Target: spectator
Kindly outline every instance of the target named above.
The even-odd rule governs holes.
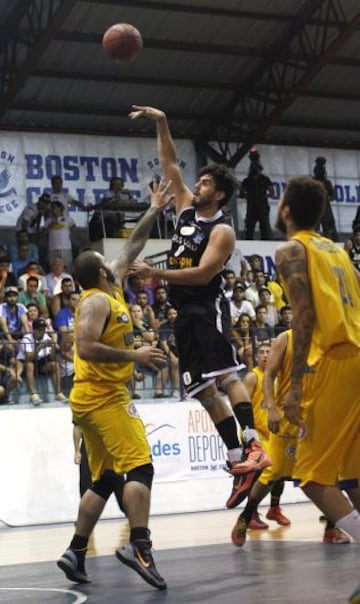
[[[132,316],[134,339],[134,346],[137,348],[146,345],[157,347],[159,342],[157,334],[144,320],[142,307],[134,303],[130,308],[131,318]],[[155,376],[154,397],[157,398],[162,398],[164,395],[164,387],[166,380],[166,376],[163,370],[160,369],[152,372]],[[142,367],[136,367],[136,369],[142,373],[143,369]]]
[[[286,303],[285,298],[286,300],[285,294],[276,276],[276,279],[268,280],[266,286],[270,291],[272,296],[272,300],[274,304],[277,311],[279,312],[280,310]]]
[[[91,241],[101,240],[104,236],[109,237],[117,237],[120,229],[123,228],[126,219],[132,220],[134,216],[118,210],[119,204],[134,202],[131,192],[124,188],[124,182],[122,178],[118,177],[113,177],[110,182],[109,189],[103,193],[103,197],[99,203],[94,206],[95,211],[89,223],[89,235]]]
[[[51,215],[47,220],[45,225],[49,236],[48,244],[49,248],[49,257],[50,261],[56,258],[62,258],[67,269],[71,268],[72,260],[72,251],[71,232],[77,229],[73,220],[69,215],[64,213],[64,205],[59,201],[54,201],[51,205]]]
[[[236,276],[234,271],[232,270],[225,270],[224,276],[225,278],[225,284],[224,293],[225,297],[229,299],[229,300],[232,299],[233,294],[233,290],[236,280]]]
[[[37,259],[31,255],[29,244],[25,243],[20,243],[18,249],[18,254],[17,258],[12,263],[12,269],[15,276],[17,279],[21,275],[26,271],[28,265],[33,262],[38,263]]]
[[[245,234],[245,239],[253,240],[255,227],[259,221],[260,231],[261,240],[272,240],[272,232],[269,219],[270,209],[268,197],[274,197],[274,189],[271,180],[266,176],[262,174],[263,168],[259,161],[260,155],[256,150],[249,153],[250,165],[248,176],[241,184],[240,197],[247,199],[247,208],[245,222],[246,229]]]
[[[360,272],[360,225],[358,222],[353,228],[352,237],[344,243],[344,249],[347,251],[351,261],[355,268]]]
[[[261,288],[266,287],[266,277],[263,271],[258,271],[254,273],[254,280],[252,284],[246,289],[245,294],[245,298],[251,302],[254,308],[255,308],[259,305],[260,301],[259,293]]]
[[[50,204],[51,200],[49,194],[44,193],[38,198],[38,202],[34,204],[26,206],[18,218],[16,225],[16,231],[20,231],[24,230],[28,233],[30,240],[34,243],[39,244],[39,235],[42,227],[44,227],[46,219],[48,218],[50,210]]]
[[[60,202],[64,209],[64,215],[67,216],[69,215],[69,211],[76,207],[82,210],[87,211],[86,206],[81,202],[72,197],[67,191],[63,190],[63,180],[59,175],[54,175],[51,179],[51,186],[50,199],[52,204],[55,202]]]
[[[55,345],[57,342],[57,335],[54,329],[51,319],[40,316],[39,307],[34,302],[30,302],[30,303],[26,305],[27,311],[27,318],[29,329],[29,331],[33,331],[33,324],[36,319],[40,318],[44,318],[46,327],[45,326],[45,331],[51,338]]]
[[[38,262],[39,260],[39,254],[37,246],[33,243],[30,242],[29,236],[26,230],[20,230],[15,232],[16,238],[16,243],[10,246],[10,257],[12,264],[19,258],[19,247],[22,245],[27,245],[29,250],[29,254],[30,258]]]
[[[314,179],[322,182],[326,192],[326,204],[324,212],[321,219],[321,224],[323,235],[335,241],[339,240],[335,221],[330,201],[335,198],[335,193],[331,182],[327,178],[326,167],[325,169],[326,157],[317,157],[315,160],[315,165],[313,171]]]
[[[75,289],[75,285],[72,277],[70,273],[65,272],[64,261],[59,257],[52,259],[51,266],[51,272],[46,275],[47,284],[47,288],[48,294],[47,293],[48,300],[52,300],[53,296],[59,294],[61,291],[61,284],[63,279],[67,278],[71,280],[73,284],[73,289]]]
[[[278,316],[277,311],[274,305],[271,300],[271,290],[267,287],[262,287],[259,292],[260,304],[265,306],[267,310],[266,318],[265,320],[267,324],[271,327],[275,327],[278,321]]]
[[[156,324],[154,312],[152,308],[149,303],[149,299],[148,292],[144,289],[137,291],[136,296],[136,304],[142,307],[143,315],[143,320],[146,325],[152,329],[156,329]]]
[[[253,326],[254,342],[255,349],[257,349],[259,345],[265,342],[271,344],[275,336],[274,328],[269,325],[266,321],[267,313],[267,308],[264,304],[260,304],[255,308],[256,316],[255,321]]]
[[[291,306],[289,305],[284,305],[280,310],[280,319],[278,323],[275,327],[275,334],[277,335],[282,332],[285,331],[289,330],[291,327],[292,318],[293,314],[292,313]]]
[[[15,357],[11,348],[6,341],[2,338],[0,340],[0,404],[6,404],[10,403],[9,396],[10,392],[14,389],[18,382],[21,382],[21,377],[19,380],[16,372]]]
[[[176,399],[180,398],[180,380],[179,365],[178,352],[176,343],[174,327],[178,313],[176,309],[171,306],[167,308],[167,319],[161,326],[159,330],[159,346],[165,353],[167,355],[169,367],[170,380],[172,392],[171,396]]]
[[[17,283],[16,278],[12,271],[10,271],[10,258],[6,252],[0,252],[0,302],[4,301],[5,295],[5,288],[12,286],[16,287]]]
[[[71,291],[69,298],[69,304],[61,309],[57,314],[54,320],[54,326],[59,335],[59,344],[60,350],[59,359],[60,373],[62,389],[69,393],[71,388],[75,370],[74,365],[74,334],[75,310],[79,302],[80,294],[75,291]]]
[[[54,319],[54,325],[55,329],[61,333],[73,332],[74,328],[75,317],[74,319],[75,310],[79,302],[80,295],[77,291],[72,291],[69,296],[69,300],[68,305],[64,306],[56,315]]]
[[[27,280],[29,276],[36,276],[38,279],[38,289],[45,297],[47,294],[47,284],[46,277],[41,274],[41,268],[38,262],[32,261],[28,263],[26,269],[26,273],[21,274],[18,278],[18,288],[22,290],[26,289]]]
[[[35,406],[43,402],[37,391],[36,376],[51,374],[56,395],[56,400],[62,402],[67,402],[65,395],[61,392],[60,381],[60,374],[58,365],[55,359],[55,347],[49,335],[45,333],[46,325],[45,320],[40,318],[34,321],[33,326],[33,332],[25,334],[21,340],[19,350],[17,354],[17,359],[25,370],[26,381],[30,394],[30,402]]]
[[[163,285],[158,285],[154,290],[154,302],[152,306],[152,309],[154,313],[155,321],[155,328],[159,329],[162,324],[167,320],[167,311],[171,306],[171,305],[168,299],[168,292],[167,288]]]
[[[250,317],[252,322],[255,318],[255,310],[252,304],[247,300],[245,300],[245,286],[240,282],[236,282],[234,286],[232,299],[230,302],[230,310],[232,325],[236,324],[239,318],[243,313],[247,313]]]
[[[250,315],[244,312],[239,317],[231,331],[231,337],[237,352],[238,358],[240,363],[246,366],[242,373],[245,373],[252,370],[254,365],[254,353],[252,331],[252,320]]]
[[[14,343],[21,338],[23,334],[29,331],[26,307],[22,304],[18,303],[18,289],[14,286],[5,287],[5,302],[0,304],[0,327],[6,338],[9,342]]]
[[[39,291],[39,278],[35,275],[31,275],[27,278],[26,285],[26,289],[20,292],[18,296],[18,302],[26,306],[31,303],[36,304],[39,310],[39,313],[42,317],[47,318],[49,314],[46,299],[44,295]]]
[[[61,281],[61,289],[59,294],[54,295],[51,301],[50,306],[50,313],[53,320],[59,311],[63,308],[68,306],[71,292],[74,290],[74,285],[72,277],[64,277]]]
[[[127,287],[125,291],[126,301],[127,299],[128,304],[136,304],[136,294],[138,290],[145,290],[148,294],[148,302],[151,306],[154,302],[154,297],[153,290],[149,287],[145,285],[145,279],[137,275],[130,275],[128,278],[128,283]]]

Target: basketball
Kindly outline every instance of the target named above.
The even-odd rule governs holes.
[[[113,59],[119,62],[131,62],[135,60],[141,52],[143,44],[142,36],[138,30],[130,24],[124,23],[120,23],[112,26],[104,33],[102,43],[105,53]]]

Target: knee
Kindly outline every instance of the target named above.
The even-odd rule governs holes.
[[[138,467],[131,470],[127,473],[126,484],[130,482],[138,482],[146,486],[150,490],[151,490],[154,474],[154,468],[152,462]]]

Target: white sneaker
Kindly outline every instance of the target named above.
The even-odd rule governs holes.
[[[64,403],[68,401],[67,397],[61,392],[59,392],[56,396],[56,401],[63,402],[64,402]]]
[[[178,400],[180,399],[180,391],[178,390],[174,390],[172,393],[172,398],[174,398]]]
[[[43,401],[37,393],[33,393],[30,397],[30,402],[34,405],[32,406],[36,406],[42,403]]]

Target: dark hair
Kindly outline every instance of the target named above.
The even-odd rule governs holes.
[[[102,258],[94,251],[87,251],[80,254],[75,260],[73,266],[73,274],[76,280],[84,290],[89,289],[98,285],[100,269],[104,267]]]
[[[260,304],[255,307],[255,311],[256,313],[261,309],[265,309],[267,312],[267,308],[264,304]]]
[[[10,259],[9,255],[5,252],[1,253],[0,254],[0,263],[6,263],[10,264]]]
[[[325,209],[326,199],[326,192],[325,188],[321,182],[307,176],[301,176],[290,179],[284,193],[282,205],[289,207],[291,216],[297,227],[305,229],[317,229]]]
[[[65,277],[63,278],[62,278],[61,282],[61,286],[65,283],[70,282],[72,283],[73,281],[71,277]]]
[[[64,210],[64,205],[61,201],[57,200],[54,200],[51,204],[52,207],[56,207],[62,210]]]
[[[289,305],[284,305],[280,310],[280,315],[283,315],[284,312],[287,311],[291,310],[291,306]]]
[[[31,267],[29,266],[36,265],[39,269],[39,264],[36,260],[32,260],[28,262],[26,266],[26,270],[27,270]]]
[[[224,197],[219,203],[219,208],[220,208],[227,203],[235,192],[238,187],[239,189],[239,184],[229,168],[223,164],[209,164],[201,169],[199,172],[199,177],[209,174],[212,176],[215,182],[215,186],[217,191],[221,191],[225,193]]]
[[[35,276],[31,275],[27,278],[26,282],[26,286],[30,281],[36,282],[37,286],[39,283],[39,279]]]
[[[34,320],[32,325],[33,329],[44,328],[46,327],[46,322],[44,318],[38,318]]]
[[[39,312],[39,308],[35,302],[31,302],[26,305],[27,310],[28,310],[33,307],[37,309]]]
[[[359,232],[360,232],[360,224],[355,224],[355,226],[353,228],[353,234],[355,234]]]

